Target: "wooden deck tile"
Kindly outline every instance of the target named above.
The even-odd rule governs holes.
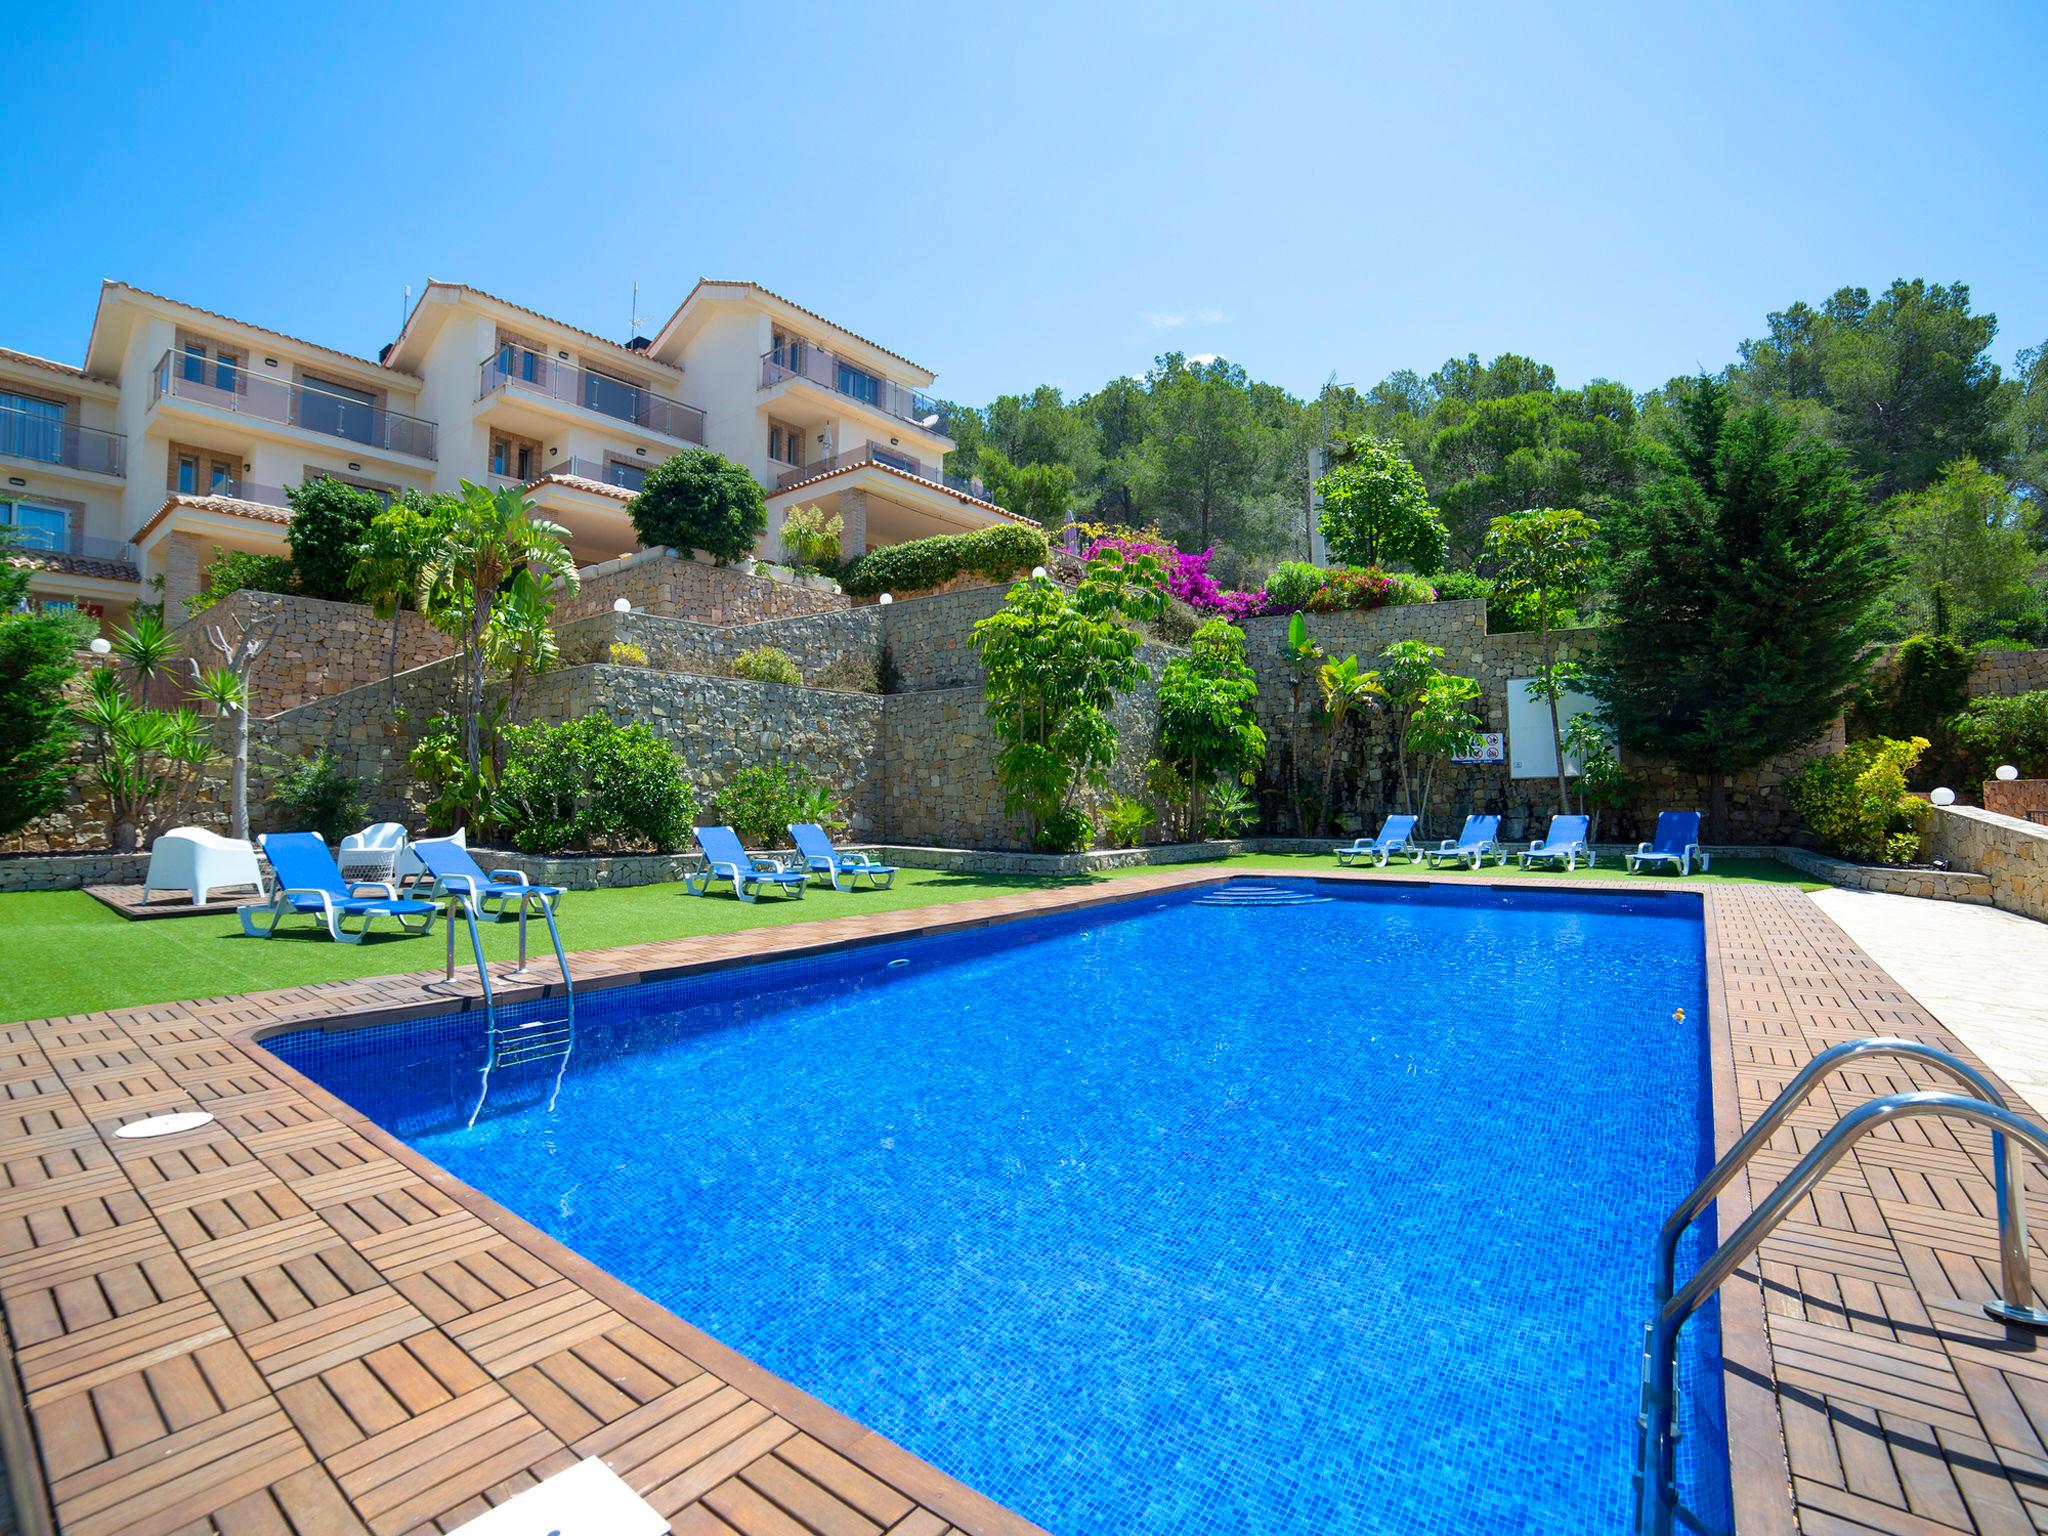
[[[1026,1536],[1033,1527],[737,1358],[445,1176],[271,1059],[255,1038],[276,1025],[421,1009],[425,973],[0,1026],[0,1297],[48,1496],[63,1533],[150,1536],[444,1532],[585,1455],[601,1455],[686,1536]],[[1738,1495],[1746,1532],[1983,1536],[2048,1529],[2048,1344],[2006,1331],[1975,1308],[1997,1282],[1988,1139],[1976,1131],[1914,1121],[1869,1138],[1822,1182],[1723,1299]],[[1882,1031],[1956,1043],[1806,898],[1780,887],[1707,888],[1711,1013],[1729,1126],[1751,1118],[1825,1045]],[[579,979],[647,976],[933,928],[944,930],[1220,878],[1212,871],[1168,871],[1091,892],[1044,892],[576,956]],[[1782,1176],[1846,1108],[1874,1094],[1936,1084],[1917,1066],[1877,1061],[1830,1081],[1752,1164],[1751,1189]],[[205,1105],[216,1123],[173,1144],[110,1142],[111,1129],[142,1114]],[[2048,1275],[2048,1171],[2034,1170],[2035,1242]],[[1774,1391],[1755,1392],[1735,1365],[1746,1336],[1757,1342],[1743,1369],[1777,1376]]]

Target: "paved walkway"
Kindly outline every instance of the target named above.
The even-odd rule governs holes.
[[[2048,1118],[2048,925],[1994,908],[1829,887],[1811,897],[1865,951],[2044,1116]]]

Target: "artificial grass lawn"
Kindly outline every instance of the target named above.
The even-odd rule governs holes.
[[[131,922],[79,891],[0,894],[0,1022],[440,968],[446,956],[442,928],[423,938],[402,937],[387,921],[362,945],[335,944],[307,918],[294,921],[273,940],[246,939],[233,913]],[[689,897],[680,884],[572,892],[557,916],[567,950],[595,949],[817,920],[863,912],[902,910],[1021,891],[1085,885],[1156,871],[1140,868],[1066,878],[903,869],[892,890],[845,893],[814,887],[802,902],[766,896],[750,906],[726,895]],[[1647,885],[1758,881],[1820,887],[1775,860],[1719,860],[1712,875],[1638,877]],[[1247,854],[1206,864],[1238,871],[1307,874],[1335,868],[1329,855]],[[509,963],[516,955],[516,922],[482,925],[487,959]],[[1483,872],[1443,871],[1441,878],[1470,880],[1521,874],[1489,865]],[[529,936],[531,954],[546,955],[545,928],[535,922]],[[468,964],[466,933],[458,933],[458,965]]]

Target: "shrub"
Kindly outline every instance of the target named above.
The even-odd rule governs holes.
[[[785,515],[780,534],[781,546],[799,569],[814,569],[827,562],[837,562],[844,526],[843,517],[836,513],[828,518],[816,505],[803,505],[791,509]]]
[[[499,807],[515,846],[528,854],[648,845],[667,853],[686,845],[698,809],[697,795],[684,776],[681,759],[643,723],[621,726],[600,713],[557,725],[536,724],[509,728],[504,734],[509,751],[498,787]]]
[[[1441,572],[1431,578],[1439,601],[1470,600],[1479,599],[1491,601],[1494,591],[1494,583],[1474,571],[1459,569]]]
[[[198,615],[239,590],[286,593],[297,590],[295,567],[290,557],[226,549],[218,552],[206,571],[205,583],[200,592],[183,600],[189,615]]]
[[[810,685],[815,687],[867,693],[883,692],[880,663],[869,657],[846,656],[837,659],[812,673]]]
[[[1306,562],[1288,561],[1280,563],[1266,580],[1265,589],[1268,599],[1274,607],[1285,610],[1299,610],[1306,606],[1311,595],[1323,584],[1324,573],[1321,568]]]
[[[1042,853],[1082,853],[1094,845],[1095,829],[1090,818],[1080,810],[1071,808],[1055,812],[1043,819],[1032,838],[1032,850]]]
[[[713,822],[731,826],[745,844],[763,847],[786,846],[790,841],[788,825],[810,821],[829,828],[845,825],[835,793],[829,783],[802,764],[781,760],[766,764],[746,766],[736,771],[713,799],[710,816]]]
[[[1947,635],[1919,634],[1902,641],[1895,650],[1888,666],[1875,671],[1851,710],[1856,724],[1869,734],[1904,739],[1922,735],[1930,741],[1930,750],[1920,766],[1921,775],[1940,780],[1967,769],[1960,760],[1948,723],[1969,703],[1968,686],[1975,659],[1971,650]]]
[[[1327,570],[1322,584],[1311,594],[1306,606],[1309,611],[1324,612],[1367,610],[1376,609],[1388,603],[1395,584],[1392,578],[1377,569]]]
[[[65,688],[77,674],[76,649],[92,632],[89,622],[72,616],[53,617],[0,613],[0,833],[12,832],[61,805],[72,774],[71,752],[78,730],[65,702]]]
[[[1142,801],[1124,795],[1112,795],[1104,805],[1101,821],[1101,841],[1105,847],[1119,849],[1138,847],[1144,840],[1145,834],[1157,821],[1156,812]]]
[[[799,685],[804,681],[795,662],[784,650],[765,644],[740,653],[732,663],[734,675],[757,682]]]
[[[639,542],[649,548],[668,546],[686,554],[700,551],[721,562],[736,561],[750,554],[767,526],[763,490],[746,468],[709,449],[688,447],[651,470],[628,508]]]
[[[966,534],[937,536],[878,548],[853,563],[840,580],[845,591],[859,597],[931,589],[964,574],[977,574],[999,583],[1049,561],[1049,547],[1043,530],[1021,524],[1006,524]]]
[[[613,641],[608,648],[609,659],[613,665],[649,666],[649,659],[645,650],[636,644],[624,641]]]
[[[340,601],[352,600],[351,577],[358,560],[358,549],[384,505],[374,493],[323,475],[285,491],[293,514],[286,531],[291,551],[290,564],[296,573],[298,590],[309,596]]]
[[[1957,741],[1968,756],[1973,777],[1981,779],[1998,765],[2010,763],[2018,767],[2024,777],[2040,777],[2048,773],[2048,690],[2005,697],[1982,697],[1974,699],[1948,723]]]
[[[1852,742],[1840,752],[1806,762],[1786,783],[1787,797],[1811,830],[1831,849],[1862,862],[1893,864],[1909,863],[1918,853],[1921,841],[1918,828],[1926,812],[1923,803],[1906,792],[1906,773],[1929,744],[1923,737],[1903,740],[1875,737]]]
[[[1256,800],[1242,783],[1226,779],[1211,793],[1204,830],[1211,837],[1232,838],[1241,837],[1257,818],[1258,809]]]
[[[1390,584],[1385,599],[1386,605],[1404,605],[1432,603],[1438,600],[1434,579],[1402,572],[1388,574],[1387,580]]]
[[[464,721],[452,712],[441,711],[428,719],[409,752],[407,764],[417,786],[429,793],[425,811],[430,831],[447,834],[463,827],[479,837],[487,835],[497,822],[495,767],[490,756],[482,756],[478,770],[470,770],[465,757]]]
[[[329,843],[360,828],[367,818],[359,781],[345,773],[331,751],[323,747],[312,754],[294,759],[273,786],[268,802],[277,812],[285,830],[314,830]]]

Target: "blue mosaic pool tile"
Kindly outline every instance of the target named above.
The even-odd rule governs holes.
[[[1205,907],[1182,895],[584,995],[560,1103],[545,1111],[552,1067],[501,1073],[473,1130],[483,1025],[475,1014],[273,1039],[269,1047],[440,1163],[701,1327],[1060,1535],[1306,1531],[1481,1536],[1627,1529],[1640,1340],[1656,1226],[1705,1165],[1708,1136],[1701,922],[1696,897],[1321,884],[1316,906]],[[1688,1330],[1686,1492],[1712,1521],[1728,1523],[1714,1317]]]

